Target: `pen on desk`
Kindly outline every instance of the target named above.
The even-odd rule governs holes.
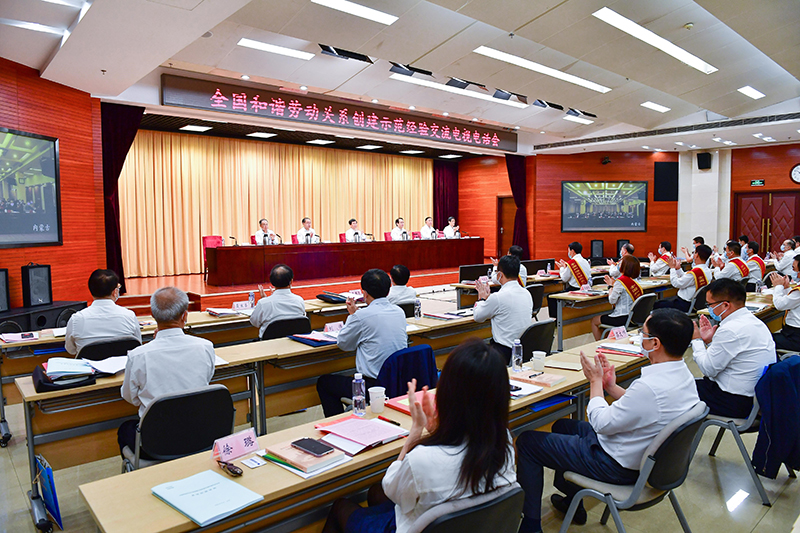
[[[530,379],[544,374],[543,370],[542,372],[537,372],[532,374],[527,378]]]
[[[382,416],[380,414],[377,418],[381,420],[397,426],[398,426],[402,425],[400,423]]]

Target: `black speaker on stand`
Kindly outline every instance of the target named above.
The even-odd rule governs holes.
[[[50,265],[40,265],[31,263],[28,265],[21,267],[22,273],[23,303],[25,307],[30,307],[42,305],[48,305],[52,303],[51,269]]]
[[[8,311],[10,308],[10,298],[9,277],[9,273],[8,269],[0,269],[0,312]]]

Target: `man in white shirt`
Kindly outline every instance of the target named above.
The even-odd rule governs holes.
[[[301,222],[302,222],[302,227],[296,234],[299,244],[315,244],[320,242],[320,239],[317,235],[315,231],[311,226],[312,225],[310,217],[304,217]]]
[[[416,291],[413,287],[407,286],[410,276],[410,271],[405,265],[394,265],[390,271],[390,275],[392,283],[390,290],[387,296],[389,302],[396,305],[415,303],[416,299]]]
[[[763,260],[758,254],[760,250],[760,246],[758,242],[753,241],[748,243],[746,264],[749,270],[748,284],[746,288],[747,292],[754,292],[757,283],[762,281],[766,273],[766,266]]]
[[[631,243],[626,243],[621,247],[620,252],[620,261],[616,262],[611,259],[607,259],[607,264],[611,267],[609,270],[609,276],[612,278],[616,278],[620,276],[620,272],[619,265],[621,262],[623,257],[634,254],[634,247]]]
[[[345,233],[347,243],[348,242],[363,242],[367,239],[364,233],[358,229],[358,224],[357,220],[353,218],[354,219],[350,219],[348,223],[350,227]]]
[[[259,328],[259,338],[263,337],[264,333],[269,325],[275,321],[306,317],[304,300],[298,295],[292,293],[291,288],[293,277],[293,270],[285,264],[278,264],[273,267],[270,273],[270,282],[274,288],[272,294],[267,297],[263,288],[260,284],[259,289],[261,297],[251,315],[250,321],[253,326]]]
[[[451,216],[448,219],[448,224],[443,230],[445,238],[451,239],[460,237],[460,233],[459,230],[460,226],[456,226],[456,221],[455,217]]]
[[[426,217],[424,221],[424,225],[420,231],[422,239],[437,239],[437,230],[433,226],[433,221],[432,217]]]
[[[260,219],[259,222],[260,229],[255,233],[255,245],[270,245],[276,243],[276,233],[269,229],[268,219]]]
[[[614,369],[603,355],[595,356],[594,361],[582,353],[581,358],[584,373],[590,384],[590,399],[587,410],[588,422],[562,418],[553,424],[551,432],[527,431],[519,436],[516,443],[518,458],[518,480],[525,492],[524,519],[519,531],[523,533],[540,532],[544,466],[555,470],[554,485],[567,496],[554,495],[550,499],[557,511],[566,512],[574,496],[580,488],[564,479],[564,471],[571,471],[609,484],[630,485],[637,480],[643,454],[654,438],[667,424],[688,411],[699,401],[692,374],[681,359],[692,338],[693,323],[686,315],[675,309],[653,311],[644,324],[642,347],[651,364],[642,368],[641,375],[627,390],[617,385]],[[586,521],[586,512],[581,502],[572,522],[583,525]],[[609,405],[605,399],[603,390],[616,401]]]
[[[795,242],[791,239],[786,239],[780,248],[782,253],[778,253],[777,256],[778,261],[776,264],[776,270],[784,276],[788,276],[794,279],[795,275],[792,265],[793,265],[794,258],[797,254],[797,250],[795,250]]]
[[[702,244],[697,246],[692,256],[693,268],[687,272],[683,272],[680,261],[674,257],[670,259],[670,281],[673,287],[678,289],[677,296],[660,300],[655,303],[654,308],[675,308],[688,313],[691,302],[697,291],[711,282],[713,272],[705,265],[712,252],[709,246]]]
[[[409,240],[411,237],[408,231],[404,227],[404,218],[397,218],[395,221],[395,228],[391,232],[391,240],[394,241],[405,240]]]
[[[650,260],[650,268],[649,266],[650,276],[659,276],[667,274],[669,271],[669,262],[672,257],[671,250],[671,243],[667,241],[662,241],[659,246],[658,251],[658,256],[657,256],[651,252],[647,255]]]
[[[93,297],[93,301],[90,306],[72,315],[67,323],[65,339],[65,349],[68,353],[79,356],[81,349],[90,344],[126,339],[128,338],[138,340],[141,345],[142,338],[139,323],[133,311],[120,306],[115,303],[119,297],[119,278],[113,270],[96,269],[90,276],[88,283],[89,290]]]
[[[559,269],[560,277],[566,286],[565,290],[548,293],[551,295],[573,290],[578,290],[585,284],[591,285],[591,267],[589,261],[582,257],[582,245],[578,242],[573,242],[568,245],[568,261],[557,260],[555,264]],[[557,311],[557,300],[548,297],[548,304],[549,316],[556,319]]]
[[[782,276],[774,271],[770,276],[773,289],[773,304],[779,311],[787,311],[784,324],[781,330],[772,335],[776,345],[776,349],[800,351],[800,288],[790,288],[791,280],[788,276]],[[800,256],[795,256],[793,266],[795,273],[800,272]]]
[[[738,240],[739,244],[741,248],[740,256],[742,260],[747,260],[749,256],[748,251],[749,243],[750,241],[748,235],[741,235]]]
[[[377,377],[384,362],[396,351],[406,348],[408,343],[405,314],[399,307],[389,302],[387,298],[391,284],[389,276],[381,269],[371,269],[361,277],[361,286],[368,307],[359,309],[353,299],[348,299],[347,308],[349,315],[337,338],[337,346],[344,351],[356,351],[356,372],[363,374],[367,388],[377,385]],[[316,386],[326,418],[344,411],[340,398],[352,396],[352,376],[329,374],[319,377]]]
[[[521,263],[524,250],[523,248],[517,245],[513,245],[509,248],[507,256],[508,255],[516,257],[520,260],[519,277],[520,284],[524,287],[527,285],[527,275],[528,275],[526,267]],[[494,258],[490,258],[493,265],[492,275],[490,279],[490,283],[499,283],[497,279],[497,270],[498,260]]]
[[[502,285],[499,291],[491,293],[487,283],[476,282],[478,298],[474,308],[474,321],[480,323],[491,318],[492,339],[490,343],[505,359],[507,366],[510,362],[513,344],[515,339],[520,339],[525,330],[531,325],[533,302],[530,293],[518,283],[519,271],[519,259],[515,256],[507,255],[498,260],[497,273],[497,281]]]
[[[722,322],[719,326],[712,326],[707,316],[702,316],[695,328],[692,342],[693,358],[705,377],[696,381],[698,395],[709,407],[711,414],[736,418],[747,418],[753,406],[754,389],[766,366],[776,361],[775,343],[767,326],[745,307],[746,293],[741,284],[730,279],[724,278],[715,281],[709,285],[706,295],[709,314],[714,320]]]
[[[741,248],[738,241],[727,241],[724,251],[727,262],[720,258],[715,261],[715,267],[713,270],[713,275],[715,279],[721,279],[726,278],[738,281],[749,277],[749,269],[745,261],[741,259]]]
[[[139,408],[138,412],[140,419],[150,404],[157,398],[164,395],[207,386],[213,377],[215,365],[215,355],[212,342],[195,336],[185,335],[183,331],[188,315],[189,300],[186,293],[174,287],[161,287],[151,297],[151,313],[157,323],[156,335],[152,341],[129,352],[121,393],[123,399]],[[135,449],[137,420],[130,420],[123,423],[118,430],[118,442],[121,450],[126,446]]]

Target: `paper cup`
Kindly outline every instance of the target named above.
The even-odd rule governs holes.
[[[544,371],[545,365],[545,361],[546,353],[542,351],[532,351],[532,357],[533,367],[535,371]]]
[[[385,396],[385,387],[370,387],[368,391],[370,399],[370,403],[371,411],[376,414],[383,412],[384,408]]]

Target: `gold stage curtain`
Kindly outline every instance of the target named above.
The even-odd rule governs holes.
[[[234,235],[240,244],[249,244],[251,235],[257,231],[259,218],[268,218],[270,229],[281,235],[286,243],[291,243],[291,235],[296,233],[304,216],[311,216],[313,227],[324,241],[339,242],[339,235],[348,229],[347,220],[356,218],[362,231],[374,234],[377,240],[383,240],[383,231],[391,231],[396,217],[404,217],[408,231],[418,231],[433,209],[432,160],[284,144],[140,130],[127,157],[119,181],[123,260],[126,276],[131,277],[201,273],[203,269],[202,235],[222,235],[229,245]]]

